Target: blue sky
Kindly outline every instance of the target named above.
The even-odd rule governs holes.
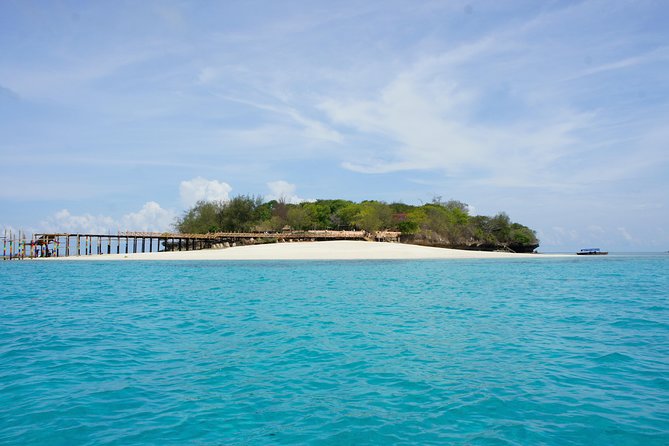
[[[618,251],[669,250],[669,7],[665,1],[307,1],[248,1],[40,2],[3,0],[0,11],[0,227],[38,231],[164,230],[196,199],[221,199],[243,193],[296,200],[321,198],[372,199],[420,204],[436,196],[468,202],[474,213],[491,215],[501,211],[538,231],[544,252],[595,246]]]

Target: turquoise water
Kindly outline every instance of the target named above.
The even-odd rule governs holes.
[[[669,255],[573,259],[416,261],[124,263],[0,262],[0,444],[92,445],[97,444],[332,444],[536,444],[669,445]]]

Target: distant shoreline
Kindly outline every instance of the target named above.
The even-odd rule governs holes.
[[[146,253],[111,254],[43,258],[36,260],[77,261],[137,261],[232,260],[387,260],[436,259],[533,259],[576,256],[572,254],[522,254],[502,252],[478,251],[431,247],[398,243],[358,241],[320,241],[312,242],[278,243],[241,246],[221,249],[208,249],[188,251],[173,251]]]

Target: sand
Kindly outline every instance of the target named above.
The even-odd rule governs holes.
[[[420,246],[396,243],[356,241],[324,241],[316,242],[278,243],[192,251],[125,254],[117,254],[64,257],[57,258],[57,260],[100,260],[104,261],[133,260],[170,261],[193,260],[371,260],[396,259],[479,259],[524,258],[533,259],[550,257],[544,254],[523,254],[461,250]]]

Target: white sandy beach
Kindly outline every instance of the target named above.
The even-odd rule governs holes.
[[[372,260],[395,259],[483,259],[518,258],[539,259],[548,255],[474,251],[429,247],[396,243],[356,241],[324,241],[316,242],[279,243],[233,247],[222,249],[211,249],[192,251],[177,251],[150,253],[95,255],[52,258],[48,260],[101,260],[106,261],[117,260],[170,261],[193,260]]]

